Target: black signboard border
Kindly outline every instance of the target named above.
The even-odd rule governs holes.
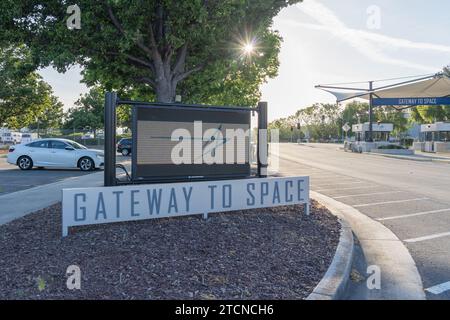
[[[258,133],[261,130],[267,130],[267,102],[260,102],[256,108],[223,106],[197,105],[192,104],[170,103],[158,103],[137,101],[125,100],[120,100],[115,92],[107,92],[105,96],[105,155],[104,186],[115,186],[119,184],[157,183],[172,182],[181,182],[202,180],[202,181],[214,179],[214,180],[243,178],[242,174],[237,175],[229,174],[222,176],[205,177],[202,179],[195,179],[185,176],[165,178],[158,177],[154,179],[138,180],[133,179],[128,182],[119,182],[116,177],[116,137],[117,117],[116,113],[118,105],[128,105],[133,106],[132,120],[133,126],[137,123],[136,114],[136,106],[142,106],[160,108],[166,108],[176,110],[184,109],[204,111],[207,110],[226,112],[241,112],[258,113]],[[260,137],[258,137],[257,146],[257,173],[255,177],[266,178],[267,161],[262,161],[260,156],[261,144]],[[136,143],[133,143],[132,162],[132,169],[135,169],[136,161]],[[132,130],[133,141],[136,141],[136,130]],[[267,136],[266,139],[262,139],[267,144]],[[263,149],[268,150],[267,146]]]

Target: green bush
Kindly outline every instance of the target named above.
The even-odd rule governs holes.
[[[396,145],[388,145],[384,146],[379,146],[378,149],[381,150],[405,150],[406,148],[402,146]]]

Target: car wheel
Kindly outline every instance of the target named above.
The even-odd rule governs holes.
[[[31,158],[27,156],[23,156],[19,158],[17,162],[18,167],[22,170],[31,170],[33,167],[33,162]]]
[[[122,152],[121,152],[123,156],[128,156],[130,153],[131,152],[127,149],[122,149]]]
[[[91,171],[95,169],[95,166],[93,160],[87,157],[86,157],[79,159],[79,167],[81,171]]]

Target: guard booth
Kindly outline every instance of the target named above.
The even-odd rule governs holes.
[[[105,186],[115,186],[119,185],[206,181],[249,178],[254,177],[263,178],[267,176],[268,164],[267,103],[261,101],[257,107],[245,107],[190,105],[178,103],[158,103],[124,100],[118,98],[116,93],[107,93],[105,105],[105,165],[104,176]],[[121,105],[131,106],[132,118],[132,155],[131,168],[116,163],[116,147],[117,107]],[[256,169],[252,168],[251,154],[254,153],[253,137],[256,136]],[[257,115],[257,132],[252,129],[252,115]],[[117,168],[125,172],[126,180],[118,179]]]
[[[450,123],[440,122],[432,124],[426,124],[421,126],[420,142],[415,142],[413,146],[415,150],[425,152],[435,153],[438,152],[450,153]]]
[[[357,124],[352,126],[352,130],[355,135],[355,145],[358,150],[362,152],[369,152],[374,149],[377,149],[378,147],[393,144],[390,141],[390,135],[394,128],[393,124],[387,123],[372,124],[372,135],[370,135],[370,123],[365,123],[363,124]]]

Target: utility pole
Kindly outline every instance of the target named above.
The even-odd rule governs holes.
[[[40,136],[39,132],[40,130],[40,126],[39,119],[40,118],[36,117],[37,127],[37,137],[39,140]]]

